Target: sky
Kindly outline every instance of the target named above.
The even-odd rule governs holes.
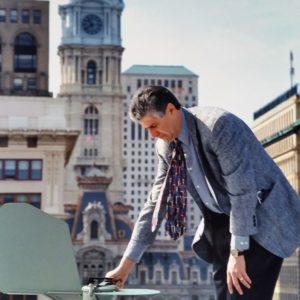
[[[165,65],[183,65],[199,76],[199,106],[218,106],[235,113],[249,125],[253,125],[253,113],[286,91],[291,87],[290,70],[290,51],[293,51],[293,62],[295,73],[293,80],[294,84],[299,82],[300,74],[300,0],[295,0],[144,0],[124,0],[125,6],[122,16],[122,45],[125,49],[123,54],[122,72],[134,64]],[[69,0],[50,0],[50,90],[56,95],[59,90],[60,80],[60,69],[57,49],[60,43],[61,33],[61,24],[57,5],[69,3]]]

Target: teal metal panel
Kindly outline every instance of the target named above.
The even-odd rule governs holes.
[[[157,75],[176,76],[197,76],[197,75],[185,67],[183,66],[163,65],[134,65],[130,67],[130,68],[123,72],[123,74],[128,75]]]
[[[133,289],[121,289],[114,291],[102,291],[95,286],[81,288],[79,277],[69,232],[67,224],[63,221],[53,217],[28,204],[22,204],[10,203],[3,205],[0,209],[0,291],[7,294],[25,294],[34,295],[43,294],[54,300],[113,300],[120,296],[154,295],[160,292],[155,290]]]
[[[44,294],[45,292],[58,291],[81,292],[81,286],[69,232],[67,225],[64,221],[55,218],[28,204],[15,204],[12,203],[3,205],[0,210],[0,291],[6,293],[39,294]]]

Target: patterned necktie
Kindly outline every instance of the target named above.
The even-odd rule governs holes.
[[[186,172],[186,164],[183,151],[179,141],[177,140],[174,142],[175,146],[172,152],[172,156],[170,166],[167,173],[164,183],[161,189],[160,195],[158,200],[153,214],[152,225],[152,231],[154,231],[157,225],[158,215],[160,208],[162,200],[162,195],[166,186],[168,188],[167,207],[165,228],[168,233],[172,239],[177,240],[186,230],[186,223],[187,219],[186,214],[187,201]]]

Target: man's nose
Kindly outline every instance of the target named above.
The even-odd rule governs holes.
[[[152,138],[158,137],[157,136],[158,134],[156,130],[154,129],[149,129],[149,132]]]

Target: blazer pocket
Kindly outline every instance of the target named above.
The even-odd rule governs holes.
[[[263,203],[268,197],[274,188],[275,183],[273,183],[271,187],[267,189],[262,189],[257,191],[257,197],[258,205],[264,204]]]

